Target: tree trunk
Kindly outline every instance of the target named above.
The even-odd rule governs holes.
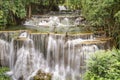
[[[32,12],[30,11],[32,11],[31,7],[31,3],[28,8],[28,18],[31,18]]]

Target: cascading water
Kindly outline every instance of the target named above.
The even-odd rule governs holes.
[[[95,51],[100,49],[95,43],[93,44],[85,44],[89,41],[94,41],[95,38],[91,39],[91,36],[87,37],[79,36],[74,36],[76,37],[70,36],[66,37],[65,35],[47,34],[29,34],[30,38],[29,39],[27,35],[26,37],[24,36],[18,38],[20,39],[13,39],[12,38],[11,43],[9,43],[3,40],[0,40],[0,49],[1,47],[0,55],[1,65],[4,66],[9,66],[11,70],[8,74],[11,75],[12,79],[15,80],[31,80],[35,76],[39,69],[45,72],[53,74],[52,75],[52,80],[83,80],[83,75],[86,69],[85,59],[89,58],[89,54],[94,53]],[[11,65],[8,65],[9,64]]]
[[[3,40],[0,40],[0,64],[3,66],[7,66],[9,63],[9,55],[8,57],[10,49],[9,43]]]
[[[41,68],[41,67],[44,63],[44,60],[41,58],[43,58],[40,52],[39,53],[35,51],[34,45],[32,40],[30,39],[26,39],[23,44],[23,45],[17,52],[17,59],[15,63],[14,68],[12,70],[13,74],[12,75],[12,79],[15,80],[31,80],[29,79],[33,76],[31,75],[35,75],[33,73],[37,71],[37,70]]]
[[[9,60],[9,66],[11,70],[13,69],[14,65],[15,61],[14,63],[15,59],[14,61],[15,57],[14,59],[15,55],[14,48],[14,40],[13,38],[10,44],[11,47],[9,57],[10,55]]]

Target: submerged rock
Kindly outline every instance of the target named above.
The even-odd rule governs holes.
[[[52,80],[52,74],[43,72],[42,70],[39,70],[35,76],[34,75],[34,80]]]

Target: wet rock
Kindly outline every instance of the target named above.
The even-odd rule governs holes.
[[[24,80],[23,76],[19,77],[19,79],[17,80]]]
[[[42,70],[39,70],[35,76],[34,75],[34,80],[51,80],[52,76],[52,74],[43,72]]]

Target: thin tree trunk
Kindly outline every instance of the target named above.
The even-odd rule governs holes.
[[[32,12],[31,14],[32,9],[31,8],[31,3],[29,6],[28,14],[28,18],[31,18]]]

